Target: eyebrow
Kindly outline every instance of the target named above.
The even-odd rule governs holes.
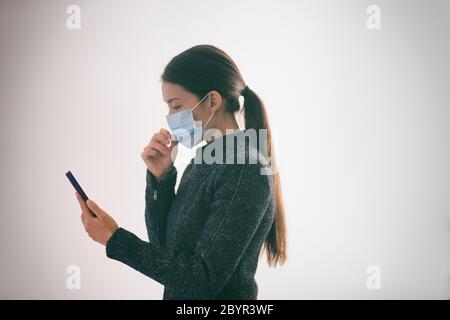
[[[169,105],[172,101],[177,100],[181,100],[178,98],[173,98],[167,101],[167,102]]]

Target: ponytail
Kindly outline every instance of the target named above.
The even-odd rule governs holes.
[[[278,263],[283,264],[287,258],[286,228],[285,213],[278,170],[275,170],[274,176],[274,186],[276,207],[274,221],[264,243],[263,247],[266,253],[269,266],[276,266]],[[267,129],[267,153],[268,159],[271,159],[271,165],[273,169],[276,169],[275,155],[273,149],[271,132],[265,107],[262,101],[256,93],[247,86],[240,92],[244,97],[245,129],[251,128],[256,130]]]

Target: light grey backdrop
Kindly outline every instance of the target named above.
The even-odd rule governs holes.
[[[277,148],[288,222],[289,260],[283,268],[270,269],[262,258],[257,274],[260,299],[316,299],[357,298],[362,299],[431,298],[446,299],[450,297],[449,221],[450,217],[450,107],[449,22],[450,1],[255,1],[34,1],[0,0],[0,141],[1,145],[0,188],[0,298],[76,299],[87,298],[116,298],[161,299],[163,286],[126,266],[105,257],[104,247],[92,242],[84,233],[74,192],[63,174],[70,168],[90,196],[122,225],[145,240],[144,209],[145,167],[139,155],[155,131],[165,126],[166,107],[162,99],[159,76],[170,58],[193,45],[207,43],[221,47],[235,59],[247,82],[265,101],[272,126],[278,133]],[[66,268],[72,264],[81,267],[81,290],[68,290]],[[68,30],[66,7],[74,4],[81,8],[81,30]],[[378,5],[381,10],[381,30],[371,30],[366,27],[368,5]],[[368,289],[368,266],[379,266],[381,289]],[[183,151],[177,163],[181,171],[191,154]]]

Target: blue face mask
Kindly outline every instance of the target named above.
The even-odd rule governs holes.
[[[203,129],[209,122],[213,116],[215,112],[214,112],[205,124],[204,126],[197,126],[194,120],[192,112],[209,94],[208,92],[193,108],[180,111],[174,114],[170,114],[166,116],[166,119],[170,129],[177,138],[178,142],[181,143],[187,147],[191,148],[197,144],[202,140],[203,133]]]

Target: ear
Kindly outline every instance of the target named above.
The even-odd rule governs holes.
[[[220,107],[222,103],[222,98],[221,94],[217,91],[213,90],[215,91],[211,91],[209,95],[210,95],[209,99],[210,101],[209,108],[211,112],[212,113],[217,111]]]

